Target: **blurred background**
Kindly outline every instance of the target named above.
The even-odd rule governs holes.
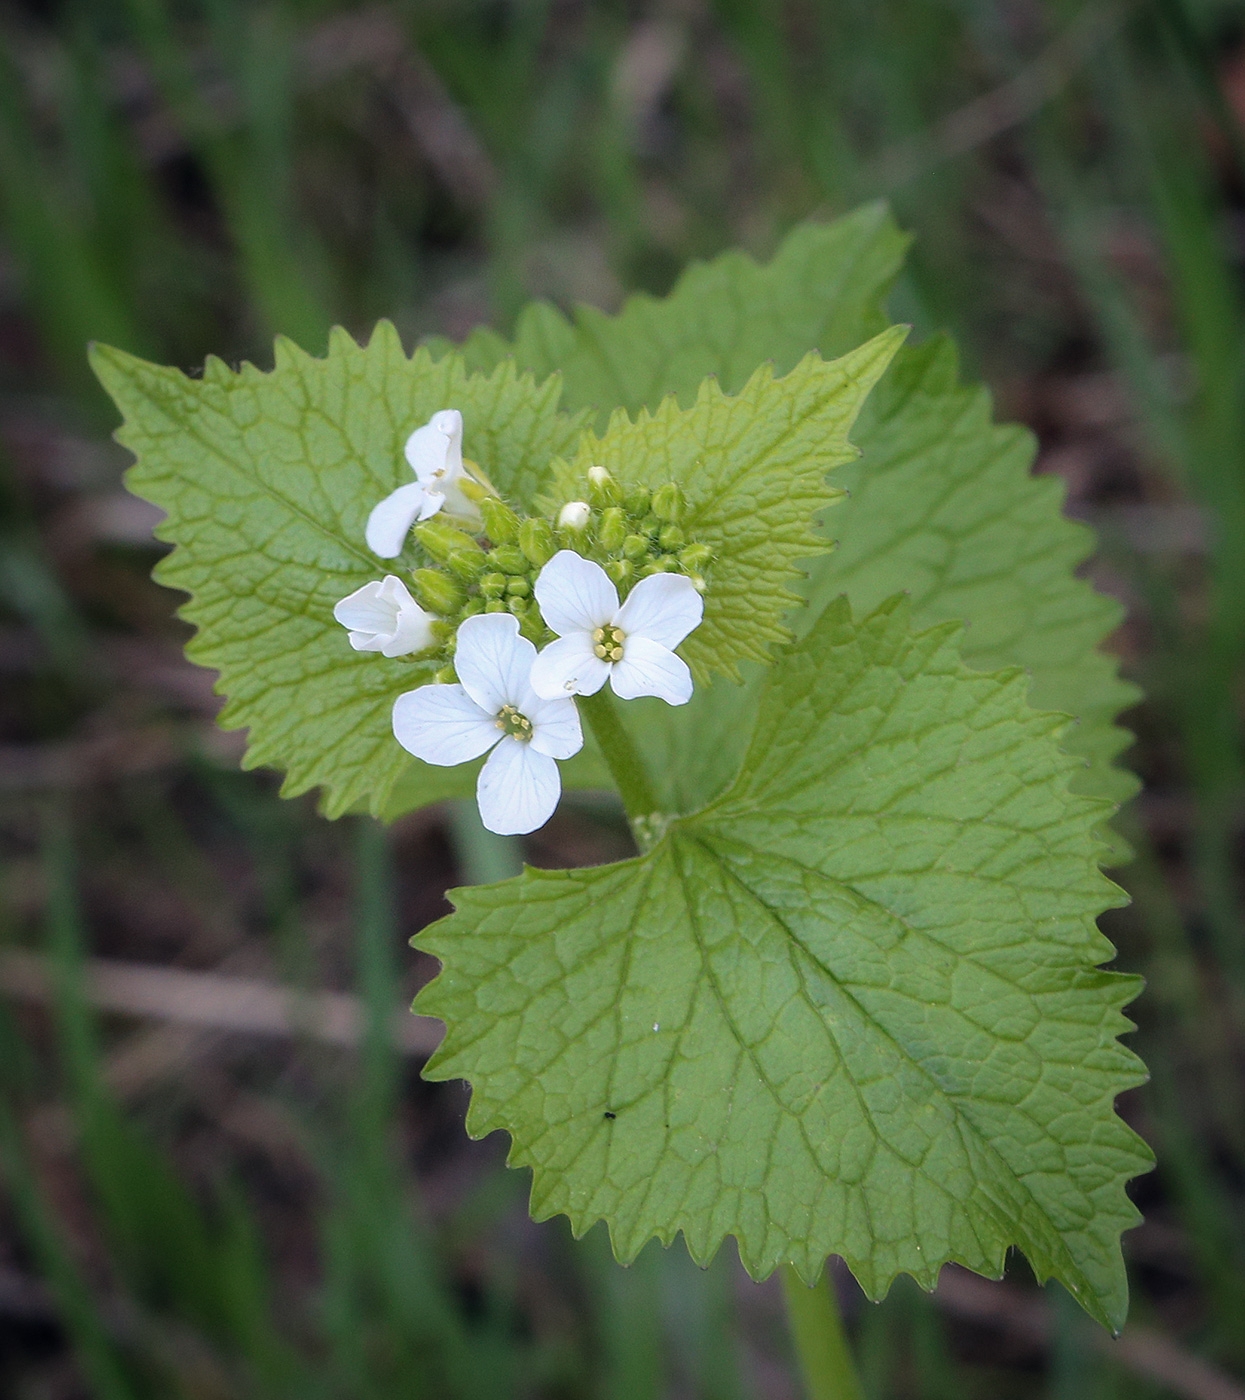
[[[408,341],[510,320],[531,296],[616,307],[631,289],[665,292],[687,262],[738,244],[764,259],[792,223],[886,196],[917,242],[891,308],[922,335],[948,327],[999,408],[1037,433],[1040,470],[1065,479],[1069,510],[1101,533],[1091,577],[1128,609],[1113,645],[1148,698],[1128,716],[1146,789],[1120,819],[1137,858],[1119,874],[1135,902],[1104,921],[1124,967],[1149,977],[1133,1042],[1154,1074],[1121,1108],[1159,1153],[1160,1169],[1133,1187],[1147,1222],[1125,1238],[1135,1303],[1123,1340],[1113,1343],[1015,1261],[1002,1285],[949,1269],[933,1298],[901,1283],[879,1307],[837,1278],[869,1398],[1245,1397],[1245,958],[1241,707],[1245,674],[1245,5],[1214,0],[432,0],[371,6],[320,0],[8,0],[0,5],[0,1068],[0,1395],[30,1400],[394,1400],[418,1397],[784,1400],[798,1396],[778,1291],[747,1281],[729,1249],[703,1274],[678,1245],[617,1269],[599,1227],[577,1244],[561,1221],[534,1227],[500,1137],[472,1144],[463,1133],[464,1088],[418,1080],[428,1034],[400,1010],[432,968],[405,941],[446,909],[444,889],[534,864],[586,864],[626,853],[629,838],[607,808],[567,810],[521,846],[485,836],[471,810],[428,810],[385,830],[362,820],[323,821],[310,801],[280,802],[272,774],[239,772],[240,738],[215,729],[211,676],[185,663],[175,596],[151,583],[153,512],[123,492],[113,410],[87,375],[84,345],[95,337],[189,369],[210,352],[267,365],[276,330],[319,352],[334,321],[359,334],[389,315]]]

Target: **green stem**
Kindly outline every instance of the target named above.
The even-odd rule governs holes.
[[[603,688],[594,695],[578,697],[578,703],[616,784],[635,837],[642,851],[650,849],[660,836],[665,824],[643,760],[631,737],[619,719],[610,697]]]
[[[832,1283],[824,1269],[816,1287],[809,1289],[790,1265],[784,1264],[781,1269],[789,1325],[808,1400],[864,1400],[843,1327]]]

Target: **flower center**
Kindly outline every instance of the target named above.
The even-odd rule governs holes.
[[[530,740],[534,729],[530,720],[511,705],[504,705],[496,717],[496,725],[506,736],[525,741]]]
[[[623,654],[624,633],[612,624],[595,629],[592,634],[593,648],[595,654],[598,658],[612,663],[622,661]]]

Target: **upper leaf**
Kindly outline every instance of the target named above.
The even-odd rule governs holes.
[[[634,419],[617,411],[601,439],[585,433],[573,463],[557,470],[567,491],[594,465],[605,465],[618,480],[655,487],[672,480],[682,487],[690,504],[682,523],[687,536],[715,550],[703,622],[679,648],[699,681],[717,671],[736,678],[741,661],[768,662],[770,646],[791,636],[782,619],[801,599],[789,586],[799,578],[799,561],[827,549],[827,539],[814,528],[817,515],[842,493],[827,483],[827,473],[858,455],[847,437],[863,402],[901,343],[905,330],[894,327],[832,362],[810,354],[780,380],[767,364],[757,370],[738,394],[728,397],[713,379],[703,382],[692,407],[681,410],[673,396],[664,399],[653,414],[642,408]]]
[[[1076,763],[1056,743],[1065,718],[1029,710],[1020,672],[984,675],[961,666],[952,627],[913,635],[895,602],[856,626],[843,603],[831,605],[811,633],[773,666],[746,762],[731,789],[700,815],[678,821],[652,853],[618,865],[563,872],[526,871],[518,880],[453,893],[457,912],[418,938],[445,966],[415,1005],[449,1027],[428,1076],[471,1080],[470,1132],[510,1131],[512,1164],[532,1167],[534,1214],[568,1213],[577,1234],[605,1217],[621,1259],[632,1259],[648,1238],[684,1232],[693,1257],[705,1262],[729,1233],[754,1277],[788,1259],[811,1282],[829,1252],[841,1254],[874,1298],[903,1269],[929,1288],[946,1260],[999,1276],[1009,1245],[1023,1248],[1040,1277],[1057,1276],[1100,1321],[1119,1327],[1127,1304],[1118,1234],[1137,1220],[1123,1184],[1150,1163],[1146,1148],[1113,1114],[1113,1097],[1142,1078],[1138,1061],[1116,1041],[1138,980],[1095,969],[1114,953],[1093,922],[1121,894],[1096,868],[1103,804],[1068,791]]]
[[[219,689],[229,697],[220,719],[227,728],[249,727],[246,766],[269,765],[285,770],[287,796],[321,784],[329,816],[363,804],[373,811],[390,810],[389,793],[401,778],[414,806],[463,790],[467,770],[433,770],[408,757],[392,737],[390,713],[395,695],[431,679],[429,667],[353,651],[331,612],[336,601],[395,567],[372,556],[364,544],[364,525],[371,506],[411,476],[401,451],[407,434],[441,408],[458,407],[464,415],[466,449],[502,490],[522,499],[547,472],[550,458],[568,453],[582,433],[582,420],[559,412],[557,379],[539,385],[507,364],[487,376],[469,373],[459,356],[405,355],[394,327],[382,321],[366,348],[335,331],[326,358],[313,359],[287,341],[277,341],[275,370],[267,374],[248,364],[237,373],[210,359],[200,380],[107,347],[94,348],[92,365],[126,419],[117,436],[139,458],[126,479],[130,489],[169,513],[158,534],[177,547],[157,568],[160,581],[192,595],[181,612],[198,630],[187,651],[194,661],[220,671]]]

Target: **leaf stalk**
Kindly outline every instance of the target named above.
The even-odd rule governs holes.
[[[825,1269],[814,1289],[807,1287],[790,1264],[783,1264],[781,1270],[789,1326],[808,1400],[865,1400],[840,1317],[836,1293]]]

